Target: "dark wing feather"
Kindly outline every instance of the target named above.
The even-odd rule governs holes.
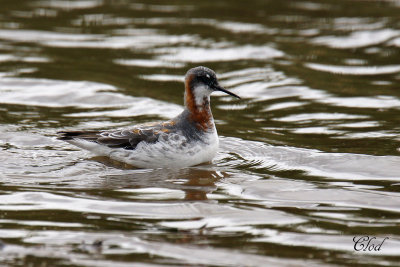
[[[147,143],[156,143],[161,132],[171,132],[171,125],[167,124],[157,124],[138,126],[131,130],[109,131],[103,131],[99,132],[93,131],[87,132],[83,131],[59,132],[59,136],[58,139],[68,141],[68,140],[81,139],[94,142],[113,148],[122,148],[126,149],[131,150],[135,149],[138,144],[143,141]]]
[[[56,138],[59,140],[63,140],[66,141],[76,139],[74,138],[79,138],[89,140],[94,140],[98,137],[96,137],[99,132],[91,131],[83,132],[85,131],[63,131],[56,134],[60,135]]]
[[[143,141],[147,143],[153,143],[157,141],[159,134],[155,130],[143,132],[143,131],[136,129],[132,130],[127,130],[111,132],[101,132],[96,140],[97,143],[105,145],[109,147],[116,148],[122,148],[126,149],[131,150],[135,149],[138,144]]]

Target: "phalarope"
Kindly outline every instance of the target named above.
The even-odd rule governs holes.
[[[214,71],[208,68],[200,66],[187,71],[185,78],[185,110],[176,117],[166,122],[151,123],[136,125],[129,129],[110,131],[69,131],[59,132],[58,140],[64,140],[81,148],[87,149],[95,154],[100,155],[141,168],[176,167],[183,167],[192,166],[211,161],[217,152],[219,141],[210,106],[210,94],[215,91],[221,91],[235,97],[241,98],[220,86]]]

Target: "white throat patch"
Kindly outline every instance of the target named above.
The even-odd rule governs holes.
[[[195,100],[196,106],[200,106],[202,105],[204,101],[205,96],[209,102],[210,98],[211,91],[208,86],[204,85],[199,85],[201,86],[196,86],[193,91]]]

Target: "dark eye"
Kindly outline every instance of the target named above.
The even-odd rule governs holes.
[[[206,84],[212,84],[213,82],[213,81],[212,77],[208,74],[207,74],[203,76],[202,75],[201,80]]]

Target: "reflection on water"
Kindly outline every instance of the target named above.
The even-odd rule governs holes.
[[[87,0],[83,1],[24,1],[1,3],[0,24],[0,263],[12,266],[44,265],[117,266],[147,265],[262,266],[396,265],[400,260],[399,206],[400,172],[398,111],[400,106],[400,95],[397,87],[400,79],[399,50],[400,30],[397,18],[400,6],[396,1],[229,1],[209,2],[178,1],[173,3]],[[217,93],[212,100],[213,112],[221,138],[220,151],[212,164],[180,169],[139,169],[102,157],[98,157],[57,140],[54,133],[66,129],[105,129],[125,127],[138,123],[172,118],[181,112],[183,101],[183,80],[186,70],[197,65],[205,65],[215,69],[222,84],[243,98],[238,100]],[[380,251],[354,251],[353,236],[374,236],[381,240],[388,236]]]

